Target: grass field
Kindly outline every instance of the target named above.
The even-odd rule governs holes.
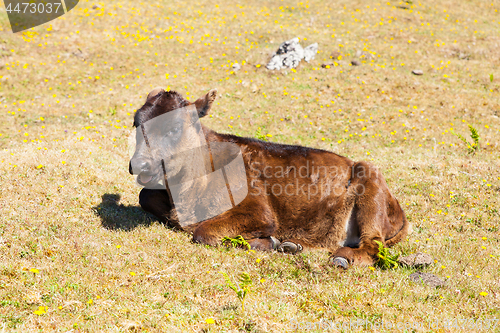
[[[294,329],[294,323],[311,323],[311,332],[320,332],[319,321],[340,323],[359,320],[424,324],[414,331],[456,331],[453,320],[468,319],[467,325],[483,323],[483,332],[500,331],[500,316],[500,159],[500,1],[490,1],[306,1],[295,2],[251,0],[215,3],[211,1],[140,2],[124,0],[111,2],[82,1],[65,16],[25,32],[12,34],[5,10],[0,15],[0,331],[11,332],[201,332],[279,332]],[[340,271],[327,266],[328,252],[310,251],[296,256],[221,248],[209,248],[190,243],[190,235],[165,228],[138,207],[138,188],[128,173],[128,140],[134,111],[142,105],[147,94],[155,85],[177,90],[192,101],[216,87],[220,95],[210,116],[201,120],[207,127],[223,132],[330,150],[357,160],[369,160],[380,168],[413,225],[413,234],[392,249],[402,253],[427,252],[436,262],[424,270],[446,280],[446,286],[435,289],[408,281],[413,269],[382,270],[366,267]],[[296,70],[268,71],[264,66],[282,41],[298,36],[303,46],[318,42],[320,51],[311,63],[302,63]],[[253,281],[243,308],[221,272],[235,278],[247,271]],[[479,131],[479,149],[473,153],[452,131],[471,141],[468,123]],[[232,71],[235,62],[241,64],[241,71]],[[360,60],[361,66],[351,66],[351,60]],[[411,73],[416,69],[424,71],[420,77]]]

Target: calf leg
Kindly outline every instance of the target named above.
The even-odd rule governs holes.
[[[349,265],[367,266],[375,264],[375,259],[378,252],[378,245],[374,241],[376,240],[384,243],[382,238],[374,237],[367,237],[362,240],[359,248],[343,247],[337,250],[333,256],[331,262],[334,266],[341,267],[347,269]]]
[[[275,250],[279,246],[280,242],[270,234],[275,230],[268,213],[263,212],[251,214],[245,213],[245,208],[235,208],[230,211],[203,222],[198,225],[193,225],[194,229],[193,240],[199,243],[213,245],[218,245],[224,236],[233,238],[240,235],[246,239],[250,245],[252,249],[267,251]],[[192,232],[191,226],[183,228],[175,222],[176,219],[170,217],[174,213],[173,206],[167,192],[163,190],[144,189],[140,191],[139,200],[142,209],[156,216],[161,222],[173,227],[187,231]],[[247,206],[246,210],[251,211]]]
[[[143,188],[139,195],[139,202],[143,210],[144,210],[156,216],[160,221],[160,222],[165,223],[171,227],[175,227],[180,228],[179,226],[175,225],[170,217],[172,213],[173,206],[171,202],[167,192],[164,190],[156,190]]]
[[[248,240],[257,248],[272,249],[272,242],[270,238],[276,228],[274,220],[271,213],[266,207],[251,200],[249,200],[243,204],[243,203],[232,209],[211,219],[201,222],[196,228],[193,233],[193,241],[197,243],[205,244],[213,246],[219,245],[223,237],[227,237],[234,238],[239,235]]]
[[[365,266],[374,264],[378,251],[378,244],[374,241],[378,241],[385,245],[385,240],[400,232],[404,221],[393,217],[403,215],[389,212],[394,205],[395,200],[389,192],[387,185],[378,170],[369,164],[361,161],[353,166],[353,175],[348,193],[355,196],[355,204],[351,214],[354,214],[351,218],[355,226],[359,231],[359,248],[343,247],[334,252],[332,265],[346,268],[351,264]],[[397,203],[397,208],[401,209]]]

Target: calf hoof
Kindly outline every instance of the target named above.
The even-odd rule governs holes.
[[[281,242],[277,239],[275,237],[271,236],[270,239],[271,237],[272,246],[272,250],[277,250],[277,249],[281,244]]]
[[[277,251],[279,252],[291,254],[295,254],[300,253],[303,249],[302,245],[300,244],[287,241],[285,241],[278,246]]]
[[[335,267],[339,267],[344,269],[348,269],[349,265],[348,260],[342,257],[335,257],[332,262],[332,265]]]

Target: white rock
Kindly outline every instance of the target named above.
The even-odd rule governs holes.
[[[273,56],[267,65],[266,68],[270,70],[279,70],[283,68],[293,68],[297,67],[302,59],[306,60],[308,62],[313,59],[318,49],[318,44],[316,43],[312,44],[305,49],[299,44],[299,38],[293,38],[293,39],[283,42],[279,47],[277,51]]]
[[[278,70],[282,68],[282,61],[280,55],[275,54],[271,59],[267,65],[266,68],[268,68],[270,70]]]
[[[317,53],[318,49],[318,43],[315,43],[308,46],[304,49],[304,59],[307,63],[308,62],[313,59]]]

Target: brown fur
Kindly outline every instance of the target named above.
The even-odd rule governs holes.
[[[299,243],[305,248],[322,248],[330,250],[334,257],[343,257],[351,264],[366,265],[372,264],[377,253],[376,239],[389,247],[407,236],[410,226],[400,205],[390,192],[382,174],[368,162],[356,162],[328,151],[297,146],[279,144],[218,133],[202,127],[207,142],[231,142],[239,146],[243,154],[247,176],[249,193],[243,201],[232,209],[213,218],[189,226],[183,229],[193,234],[193,241],[214,246],[219,244],[222,238],[240,235],[247,239],[254,249],[271,250],[271,235],[282,241],[289,240]],[[175,92],[166,92],[162,89],[156,89],[149,94],[145,105],[136,112],[134,126],[139,126],[146,121],[164,113],[191,104]],[[139,199],[141,207],[155,215],[162,221],[174,227],[180,228],[168,192],[164,190],[142,189]],[[217,93],[213,90],[195,102],[200,118],[207,114]],[[134,155],[130,163],[135,162],[142,157]]]

